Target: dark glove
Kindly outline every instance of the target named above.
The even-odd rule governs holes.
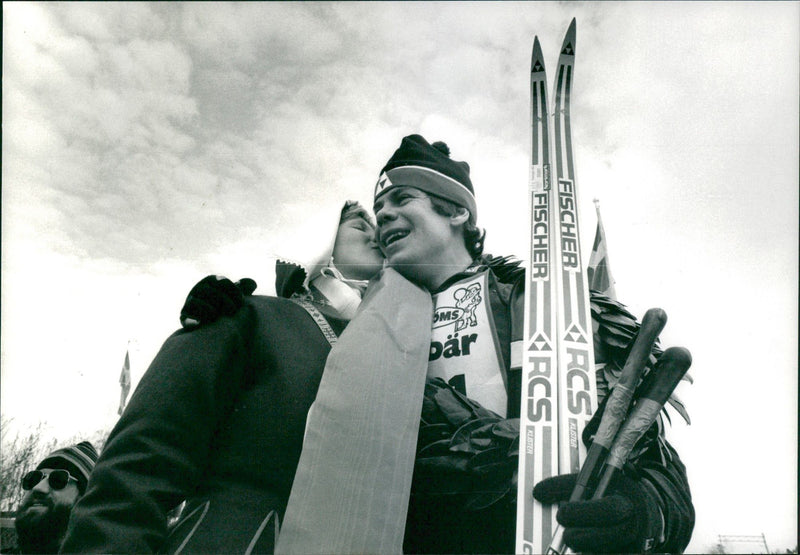
[[[231,316],[241,308],[244,302],[244,296],[251,295],[256,288],[256,282],[249,278],[244,278],[234,283],[223,276],[209,275],[197,283],[190,291],[180,314],[181,325],[186,328],[209,324],[224,316]]]
[[[562,503],[557,512],[557,520],[564,528],[564,543],[575,552],[626,553],[644,553],[652,550],[662,535],[662,519],[657,504],[640,482],[618,472],[602,499],[567,502],[576,482],[577,474],[564,475],[548,478],[535,485],[533,492],[534,498],[544,504]]]

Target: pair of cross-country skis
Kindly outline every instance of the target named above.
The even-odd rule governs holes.
[[[522,348],[522,374],[517,514],[516,552],[560,554],[567,551],[555,518],[557,507],[541,505],[532,498],[533,486],[541,480],[560,474],[580,473],[570,501],[602,497],[615,471],[621,469],[636,441],[645,433],[692,362],[688,350],[679,347],[667,349],[641,385],[640,381],[655,342],[666,322],[666,314],[658,308],[647,311],[618,382],[610,393],[602,419],[588,453],[581,441],[582,432],[597,408],[590,300],[586,271],[581,260],[577,188],[572,143],[570,105],[574,75],[576,22],[573,18],[562,44],[554,81],[552,105],[548,103],[545,64],[538,38],[534,38],[530,79],[531,109],[531,147],[529,191],[530,235],[526,281],[524,338]]]

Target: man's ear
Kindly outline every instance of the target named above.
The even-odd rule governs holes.
[[[460,226],[464,224],[468,221],[470,216],[469,212],[466,208],[462,207],[458,207],[455,214],[452,216],[450,216],[450,224],[455,227]]]

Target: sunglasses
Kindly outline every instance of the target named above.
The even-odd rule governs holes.
[[[59,469],[51,471],[47,474],[39,470],[34,470],[27,473],[22,479],[22,486],[23,490],[28,491],[32,489],[36,486],[46,477],[48,480],[49,487],[53,490],[60,490],[66,487],[70,480],[78,480],[65,470]]]

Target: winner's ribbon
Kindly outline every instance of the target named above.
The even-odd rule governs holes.
[[[276,553],[401,553],[412,477],[431,337],[432,301],[429,293],[405,279],[393,269],[387,268],[370,284],[356,315],[330,351],[316,399],[308,416],[302,452],[276,548]]]

